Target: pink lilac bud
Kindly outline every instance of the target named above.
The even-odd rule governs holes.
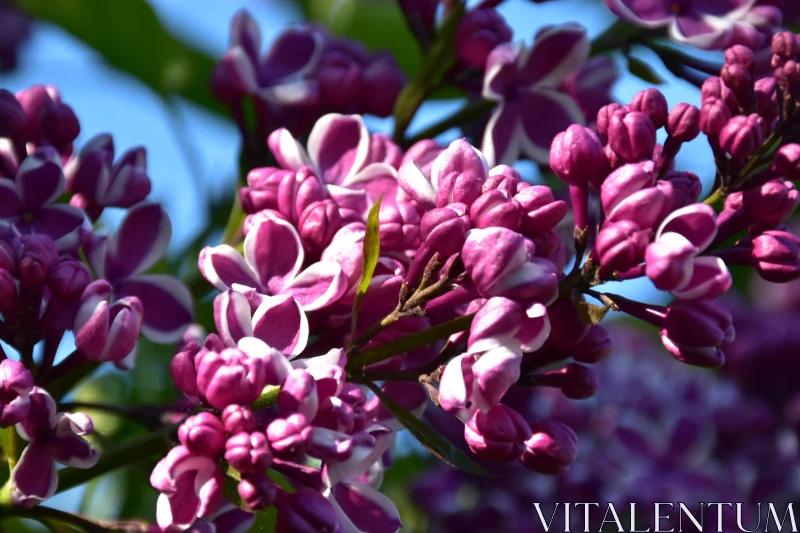
[[[278,210],[278,188],[283,179],[294,179],[295,173],[292,171],[270,167],[266,168],[259,168],[251,170],[247,176],[247,180],[248,186],[240,189],[239,194],[242,207],[245,213],[253,214],[266,209]]]
[[[380,230],[381,248],[387,250],[407,250],[413,248],[418,243],[420,232],[420,216],[416,209],[408,202],[399,202],[394,205],[388,205],[380,210]]]
[[[458,252],[470,227],[469,219],[466,214],[468,210],[464,204],[452,204],[446,207],[432,209],[424,214],[420,222],[420,237],[427,246],[442,256],[447,257]]]
[[[741,207],[749,216],[752,222],[757,222],[766,225],[775,225],[786,221],[792,214],[800,202],[800,193],[791,181],[776,179],[767,182],[760,186],[741,192]]]
[[[534,378],[536,383],[543,386],[554,387],[559,388],[567,398],[580,400],[589,398],[595,395],[599,384],[597,376],[592,369],[586,366],[574,363],[571,363],[561,369],[541,374],[537,374]]]
[[[291,493],[280,493],[276,502],[277,514],[275,527],[277,532],[284,533],[317,533],[321,532],[332,533],[343,533],[344,530],[331,503],[317,491],[306,489],[302,489]]]
[[[568,349],[580,343],[589,332],[591,325],[581,320],[580,316],[575,305],[571,300],[565,299],[560,299],[548,307],[548,315],[552,328],[547,344],[560,349]]]
[[[609,222],[603,225],[597,237],[596,249],[601,265],[597,275],[602,279],[616,272],[625,272],[642,262],[649,240],[647,231],[642,230],[632,221],[623,220],[618,222]]]
[[[233,435],[224,443],[225,453],[225,460],[234,468],[238,471],[244,474],[253,473],[264,473],[271,463],[272,457],[266,435],[258,431],[250,433],[243,432]]]
[[[752,76],[756,73],[757,65],[755,54],[750,48],[740,45],[734,45],[726,50],[724,56],[726,64],[738,64],[744,66]]]
[[[613,346],[609,333],[605,328],[599,325],[593,325],[588,333],[580,343],[570,349],[570,353],[575,361],[586,364],[594,364],[603,360],[611,354]]]
[[[334,235],[342,227],[342,221],[339,211],[338,205],[331,199],[327,199],[322,201],[311,204],[302,212],[298,222],[298,232],[304,243],[310,244],[315,250],[321,250],[328,246],[332,240]]]
[[[540,185],[534,185],[521,189],[513,198],[513,202],[519,204],[523,213],[519,231],[530,238],[544,234],[556,227],[568,212],[568,207],[566,202],[562,200],[555,200],[552,191],[549,187]]]
[[[794,180],[800,179],[800,144],[794,143],[783,145],[775,155],[775,169],[778,174],[785,179]]]
[[[658,289],[668,291],[681,289],[689,283],[693,273],[694,259],[698,251],[692,243],[682,235],[675,233],[667,233],[648,246],[645,254],[646,266],[646,274]]]
[[[27,117],[25,111],[20,104],[14,95],[5,89],[0,89],[0,138],[8,138],[18,142],[25,138],[27,127]]]
[[[264,510],[273,505],[277,497],[278,489],[274,482],[265,474],[261,473],[260,475],[245,476],[239,483],[237,489],[239,495],[248,508],[254,511]]]
[[[470,218],[473,227],[479,228],[496,227],[504,227],[509,229],[516,230],[519,226],[523,215],[522,210],[519,204],[511,201],[510,197],[506,192],[494,189],[483,194],[470,206]]]
[[[737,63],[724,65],[721,72],[721,78],[724,83],[733,93],[737,101],[743,109],[749,110],[754,104],[753,80],[752,76],[747,67]]]
[[[436,202],[438,207],[444,207],[453,203],[462,203],[469,206],[480,196],[482,187],[487,177],[488,171],[485,158],[463,138],[451,143],[448,147],[435,161],[432,172],[433,181],[436,189]]]
[[[800,61],[791,60],[786,62],[779,72],[779,81],[781,84],[790,95],[796,98],[800,93]]]
[[[13,276],[8,270],[0,269],[0,311],[3,315],[3,321],[10,325],[16,324],[18,320],[18,314],[20,307],[20,301],[17,287],[17,283]]]
[[[658,89],[650,88],[635,94],[630,105],[632,111],[640,112],[649,118],[653,126],[657,129],[666,126],[669,112],[667,101],[664,95]]]
[[[36,293],[40,291],[50,274],[58,259],[58,252],[51,238],[43,235],[26,235],[21,238],[22,248],[16,268],[23,292]]]
[[[181,444],[194,453],[210,457],[213,457],[222,451],[225,446],[225,430],[222,424],[218,418],[209,412],[202,412],[187,419],[183,422],[178,431],[178,436]]]
[[[777,97],[777,84],[775,78],[770,77],[760,79],[756,81],[754,90],[755,94],[758,114],[764,119],[765,125],[771,130],[774,122],[779,118],[780,108]]]
[[[653,186],[656,182],[655,165],[654,161],[644,161],[639,163],[624,165],[616,170],[607,177],[601,189],[601,202],[603,209],[607,216],[611,216],[615,208],[632,195]]]
[[[28,415],[30,404],[28,396],[34,385],[33,377],[25,366],[15,360],[5,359],[0,362],[0,428],[6,428],[21,422]]]
[[[233,435],[244,432],[250,433],[258,427],[258,423],[249,407],[238,405],[228,405],[222,412],[222,420],[226,433]]]
[[[293,369],[287,376],[278,395],[278,407],[281,415],[286,416],[295,413],[302,415],[309,421],[313,419],[316,414],[318,407],[318,399],[315,378],[303,369]]]
[[[536,472],[548,475],[557,475],[566,472],[577,457],[577,437],[572,429],[564,424],[553,420],[538,420],[531,424],[532,435],[525,443],[526,448],[520,460],[525,467]]]
[[[271,448],[276,456],[291,459],[296,457],[304,452],[306,447],[307,442],[310,438],[313,428],[308,425],[308,421],[300,414],[293,414],[284,419],[280,418],[272,421],[268,426],[266,435],[270,443]]]
[[[725,359],[721,346],[734,340],[735,332],[730,312],[721,304],[712,300],[693,301],[677,300],[667,307],[661,332],[662,343],[672,355],[682,362],[693,365],[708,367],[717,367],[723,364]]]
[[[211,91],[215,98],[229,105],[238,105],[245,96],[253,94],[258,88],[258,83],[256,69],[253,60],[242,46],[234,46],[226,51],[216,65],[211,75],[210,82]]]
[[[597,117],[597,126],[600,136],[604,139],[608,139],[608,132],[611,120],[611,119],[616,113],[621,111],[625,112],[630,111],[630,107],[626,105],[624,106],[617,103],[612,103],[602,107],[599,111]]]
[[[109,304],[107,300],[111,294],[111,287],[105,280],[98,280],[88,285],[81,296],[80,306],[76,314],[73,328],[76,347],[90,360],[101,362],[108,361],[119,362],[131,353],[141,332],[144,311],[140,300],[135,297],[126,297]]]
[[[53,86],[35,85],[17,94],[17,98],[25,111],[28,121],[27,140],[37,145],[52,145],[62,153],[71,153],[72,143],[80,132],[80,124],[72,109],[61,102],[58,92]]]
[[[725,126],[720,133],[720,146],[734,158],[738,160],[743,161],[750,157],[756,149],[760,147],[763,140],[763,119],[755,113],[748,116],[741,115],[733,117]]]
[[[520,414],[510,408],[503,405],[496,405],[486,413],[478,411],[473,416],[464,426],[464,437],[470,449],[479,459],[491,461],[512,461],[518,459],[525,450],[525,443],[532,435],[531,428]]]
[[[176,354],[173,358],[170,364],[170,373],[176,388],[183,393],[190,396],[200,396],[197,386],[197,377],[195,365],[195,357],[202,348],[199,342],[193,340],[186,343]]]
[[[501,190],[506,191],[510,194],[513,195],[523,188],[525,184],[522,180],[520,174],[512,167],[505,165],[501,165],[490,170],[490,175],[482,187],[482,194],[492,190]]]
[[[590,183],[599,188],[608,173],[602,141],[591,129],[576,125],[571,125],[567,130],[557,135],[551,144],[550,157],[550,166],[559,178],[570,184],[579,186]]]
[[[205,397],[212,406],[218,409],[223,409],[231,404],[249,405],[257,399],[266,383],[266,368],[265,361],[260,357],[254,357],[236,348],[228,348],[219,353],[206,350],[202,351],[196,356],[195,361],[197,372],[197,384],[199,392]]]
[[[611,119],[608,132],[609,138],[609,144],[616,154],[623,160],[629,162],[635,162],[652,158],[656,143],[656,134],[654,125],[645,114],[638,112],[631,112],[624,115],[616,114]]]
[[[762,278],[773,283],[786,283],[800,278],[800,237],[786,231],[776,230],[768,230],[754,238],[752,244],[752,257],[757,271]]]
[[[401,162],[401,167],[408,162],[413,160],[419,168],[422,173],[425,177],[430,178],[433,164],[436,159],[445,149],[436,141],[432,139],[425,139],[413,144],[405,153]]]
[[[771,46],[774,54],[783,59],[789,59],[800,54],[800,45],[794,33],[790,31],[784,31],[775,34],[772,38]]]
[[[739,104],[730,88],[725,85],[721,78],[717,77],[709,77],[703,84],[701,90],[701,100],[703,108],[710,100],[716,98],[722,100],[732,114],[738,111]]]
[[[667,211],[671,212],[696,202],[702,191],[702,184],[698,176],[692,172],[670,171],[666,173],[663,179],[657,181],[656,186],[664,193],[668,200],[668,206]]]
[[[729,108],[724,101],[718,98],[710,98],[704,102],[701,110],[700,121],[700,130],[712,139],[719,137],[726,124],[732,119],[732,114]]]
[[[84,264],[78,261],[68,259],[60,262],[54,267],[49,277],[48,286],[54,295],[70,300],[77,299],[83,292],[92,280],[90,271]]]
[[[472,66],[483,69],[489,54],[497,45],[511,41],[512,31],[505,22],[504,18],[494,8],[476,8],[469,11],[462,19],[456,34],[456,48],[459,59]]]
[[[700,134],[700,110],[695,106],[685,103],[680,103],[673,108],[669,113],[666,125],[667,133],[678,142],[685,143],[693,140]]]

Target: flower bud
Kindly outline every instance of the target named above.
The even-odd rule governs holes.
[[[88,285],[81,296],[80,306],[76,314],[73,328],[76,346],[88,359],[99,362],[111,361],[119,362],[133,351],[142,328],[143,308],[139,299],[135,297],[126,297],[109,304],[108,299],[111,295],[111,287],[105,280],[98,280]]]
[[[611,214],[616,207],[631,195],[644,189],[652,187],[656,182],[655,165],[654,161],[644,161],[639,163],[623,165],[608,176],[601,187],[601,202],[603,209],[607,216]]]
[[[251,433],[258,427],[258,423],[249,407],[238,405],[228,405],[222,412],[222,420],[226,433],[233,435],[244,432]]]
[[[492,190],[502,190],[507,192],[512,196],[526,186],[527,184],[523,182],[519,173],[512,167],[505,165],[500,165],[490,170],[490,175],[482,187],[482,194]]]
[[[635,162],[652,158],[656,143],[656,132],[653,124],[645,114],[638,112],[631,112],[624,115],[616,114],[611,119],[608,132],[609,138],[609,144],[616,154],[623,160],[629,162]]]
[[[548,339],[547,345],[564,350],[568,349],[580,343],[589,332],[591,325],[581,320],[580,316],[575,305],[571,300],[565,299],[560,299],[548,307],[548,316],[552,327],[550,335]]]
[[[700,110],[695,106],[685,103],[678,103],[670,112],[667,119],[666,128],[668,134],[678,142],[685,143],[693,140],[700,134]]]
[[[701,100],[702,106],[706,106],[707,102],[715,98],[722,100],[728,108],[729,112],[734,113],[738,110],[739,104],[730,88],[725,85],[720,77],[709,77],[703,84],[701,90]]]
[[[559,422],[552,420],[539,420],[531,424],[532,435],[525,443],[526,448],[520,460],[526,468],[547,475],[557,475],[566,472],[577,457],[577,437],[571,428]]]
[[[263,510],[273,505],[277,497],[278,489],[274,482],[264,473],[260,473],[262,474],[243,477],[239,483],[237,489],[238,493],[242,500],[251,510],[256,511]]]
[[[34,382],[33,377],[26,367],[19,362],[9,359],[5,359],[0,364],[0,428],[6,428],[21,422],[28,415],[30,404],[28,396],[32,389]]]
[[[22,248],[16,267],[22,290],[29,293],[37,293],[42,289],[58,259],[58,252],[52,239],[44,235],[26,235],[21,238]]]
[[[318,397],[314,377],[303,369],[293,369],[289,373],[284,382],[278,395],[278,407],[281,415],[285,417],[294,413],[298,413],[310,421],[315,417],[318,407]]]
[[[298,231],[303,242],[311,245],[316,249],[322,250],[329,245],[335,234],[342,226],[342,221],[339,211],[338,205],[331,198],[310,204],[301,214],[298,224]]]
[[[574,399],[585,399],[595,396],[598,386],[598,378],[592,369],[586,366],[574,363],[571,363],[561,369],[542,374],[538,374],[534,377],[537,384],[545,386],[560,388],[562,392],[567,398]]]
[[[558,134],[554,139],[551,145],[550,156],[550,166],[559,178],[572,185],[584,185],[591,182],[596,187],[600,186],[608,173],[602,141],[591,129],[578,125],[573,124],[565,131]]]
[[[556,227],[568,212],[568,207],[566,202],[562,200],[555,200],[552,191],[549,187],[540,185],[532,185],[521,190],[514,196],[512,201],[521,207],[523,214],[519,231],[530,238],[544,234]]]
[[[27,128],[27,117],[25,111],[20,104],[14,95],[5,89],[0,89],[0,138],[8,138],[18,142],[24,139]]]
[[[197,388],[197,378],[195,364],[195,357],[202,348],[199,342],[195,341],[189,341],[179,350],[173,358],[170,364],[170,373],[176,388],[185,394],[191,396],[199,396],[200,394]]]
[[[238,471],[244,474],[253,473],[253,474],[264,473],[271,463],[272,457],[266,435],[258,431],[250,433],[243,432],[233,435],[224,443],[225,453],[225,460],[234,468]]]
[[[771,129],[774,122],[778,119],[780,112],[780,106],[777,99],[777,84],[774,77],[763,78],[756,81],[754,90],[756,99],[758,114],[764,119],[765,125]]]
[[[469,206],[480,196],[482,187],[488,175],[487,163],[484,157],[464,139],[460,139],[451,143],[445,151],[437,157],[432,170],[432,181],[436,190],[436,203],[438,207],[444,207],[454,203],[461,203]]]
[[[729,65],[737,64],[746,68],[751,75],[756,74],[757,64],[754,52],[748,47],[740,45],[734,45],[726,50],[724,55],[725,63]]]
[[[420,222],[420,236],[423,242],[434,251],[445,257],[457,253],[460,249],[470,225],[468,216],[466,215],[467,209],[463,204],[452,204],[446,207],[432,209],[424,214]]]
[[[752,221],[769,226],[780,224],[789,218],[800,202],[800,194],[792,182],[781,179],[774,179],[754,188],[743,191],[741,195],[741,205]]]
[[[790,59],[800,54],[800,42],[798,42],[794,33],[790,31],[783,31],[773,35],[771,45],[774,54],[783,59]]]
[[[199,392],[205,397],[212,406],[218,409],[223,409],[231,404],[248,405],[253,403],[259,396],[266,383],[266,369],[264,360],[260,357],[253,357],[237,348],[227,348],[221,352],[202,351],[196,356],[195,363],[197,371],[197,384]]]
[[[724,101],[718,98],[710,98],[703,103],[700,116],[700,130],[710,138],[715,138],[719,136],[727,123],[731,120],[732,114],[729,108]]]
[[[306,489],[302,489],[291,493],[281,493],[276,502],[277,511],[276,524],[276,532],[314,533],[324,532],[329,533],[343,533],[344,530],[331,503],[317,491]]]
[[[641,230],[634,222],[625,220],[617,222],[609,222],[604,224],[597,236],[596,249],[601,264],[598,274],[602,279],[616,272],[624,272],[641,263],[644,257],[645,250],[649,242],[649,237],[646,231]]]
[[[648,246],[645,254],[646,266],[646,274],[658,289],[668,291],[683,289],[690,281],[694,270],[694,258],[698,251],[692,243],[682,235],[675,233],[666,233]]]
[[[72,143],[80,131],[80,124],[72,109],[61,102],[57,89],[51,86],[39,85],[34,85],[17,94],[17,99],[26,113],[28,126],[26,139],[36,145],[52,145],[60,152],[71,152]]]
[[[474,202],[470,208],[470,218],[473,227],[477,228],[498,227],[503,227],[514,230],[518,228],[522,218],[523,213],[519,204],[511,201],[507,193],[499,190],[492,190],[483,194]]]
[[[489,54],[497,45],[511,41],[512,32],[501,15],[494,8],[476,8],[468,11],[462,19],[456,34],[456,48],[459,59],[472,66],[483,69]]]
[[[254,93],[258,88],[256,67],[252,59],[244,48],[240,46],[234,46],[226,51],[215,67],[211,75],[210,83],[211,91],[216,99],[230,105],[236,105],[246,96]]]
[[[669,112],[667,101],[663,94],[657,89],[651,88],[639,92],[635,94],[631,103],[631,111],[640,112],[649,118],[653,126],[657,129],[666,126]]]
[[[721,304],[712,300],[689,301],[677,300],[668,306],[661,333],[662,343],[674,357],[684,363],[707,367],[717,367],[724,363],[725,358],[721,346],[734,340],[735,332],[730,312]]]
[[[775,155],[775,169],[779,176],[789,180],[796,180],[800,179],[800,144],[794,143],[783,145]]]
[[[55,265],[49,277],[48,286],[55,296],[71,300],[77,299],[83,292],[92,280],[91,274],[88,268],[82,263],[78,261],[68,259],[62,261]]]
[[[307,443],[310,438],[313,428],[308,425],[308,421],[300,414],[293,414],[286,418],[281,418],[273,420],[268,426],[266,434],[273,452],[278,457],[291,459],[296,457],[305,451]]]
[[[380,210],[380,229],[381,249],[392,250],[406,250],[414,248],[418,243],[420,232],[420,216],[416,209],[408,202],[399,202],[394,205],[388,205]]]
[[[464,437],[470,449],[479,459],[493,461],[510,461],[518,459],[525,450],[525,443],[532,435],[530,427],[522,416],[512,409],[503,405],[496,405],[485,413],[478,411],[473,416],[464,426]]]
[[[750,109],[754,103],[753,83],[753,79],[751,74],[747,67],[737,63],[724,65],[721,72],[721,78],[724,83],[733,93],[737,101],[743,109]]]
[[[786,283],[800,278],[800,237],[786,231],[776,230],[767,230],[752,240],[752,256],[757,271],[762,278],[773,283]]]
[[[756,149],[760,147],[763,140],[763,119],[754,113],[748,116],[739,115],[730,119],[720,133],[720,146],[734,158],[740,161],[744,161],[752,155]]]
[[[585,338],[579,343],[570,349],[570,353],[575,361],[586,364],[594,364],[603,360],[611,354],[613,346],[609,333],[605,328],[599,325],[593,325]]]
[[[599,110],[597,118],[597,126],[599,134],[603,139],[608,139],[608,132],[611,120],[611,119],[617,112],[621,111],[626,112],[630,111],[630,106],[618,104],[619,103],[611,103],[604,106]]]
[[[181,444],[194,453],[210,457],[213,457],[223,450],[225,443],[224,427],[218,418],[209,412],[202,412],[186,419],[180,427],[178,431],[178,436]]]

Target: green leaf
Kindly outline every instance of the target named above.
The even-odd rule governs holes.
[[[349,370],[354,371],[403,353],[408,352],[446,338],[455,333],[468,330],[474,318],[474,313],[448,321],[376,347],[350,356],[347,366]]]
[[[0,450],[2,450],[8,462],[8,470],[13,469],[21,453],[23,444],[18,437],[15,427],[12,426],[4,429],[0,429]]]
[[[575,306],[578,312],[579,317],[582,322],[592,324],[597,324],[601,322],[610,309],[609,307],[592,304],[585,302],[576,302]]]
[[[421,52],[415,38],[406,23],[397,0],[295,0],[310,20],[326,25],[335,34],[359,40],[370,50],[384,49],[390,51],[403,71],[410,77],[416,73],[421,63]]]
[[[630,73],[646,82],[657,85],[661,85],[665,83],[664,79],[656,73],[652,66],[642,60],[628,54],[626,58],[628,61],[628,69]]]
[[[209,89],[209,79],[215,64],[214,59],[180,42],[163,27],[150,5],[144,0],[111,1],[107,0],[18,0],[19,4],[36,18],[54,23],[94,49],[113,66],[134,76],[162,96],[177,94],[213,112],[227,116],[227,110],[213,99]]]
[[[251,409],[255,411],[268,407],[276,403],[280,390],[280,386],[272,385],[266,385],[262,391],[258,399],[252,404]]]
[[[486,476],[491,476],[488,472],[470,459],[467,455],[457,448],[449,441],[425,423],[417,418],[380,389],[377,385],[371,382],[365,383],[375,394],[385,406],[424,447],[434,455],[452,467],[471,473]]]
[[[379,213],[382,200],[382,195],[375,204],[371,208],[367,218],[366,231],[362,248],[362,276],[360,284],[357,291],[352,310],[351,333],[351,338],[355,338],[359,308],[364,295],[366,293],[374,273],[380,253],[380,242]]]

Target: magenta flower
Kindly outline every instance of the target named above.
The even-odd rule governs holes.
[[[584,114],[575,100],[560,89],[560,85],[583,66],[588,57],[590,47],[585,28],[575,23],[545,28],[535,38],[533,46],[529,48],[520,43],[499,45],[492,52],[487,61],[483,90],[484,98],[501,102],[486,127],[481,148],[490,165],[514,163],[521,152],[539,163],[547,163],[552,139],[572,124],[584,124]]]
[[[51,205],[65,190],[65,180],[60,156],[54,148],[46,146],[38,149],[21,162],[15,180],[5,179],[0,180],[0,221],[9,222],[18,233],[25,234],[43,234],[52,238],[60,252],[74,252],[80,244],[85,216],[80,209],[63,204]]]
[[[252,304],[262,296],[290,295],[306,311],[321,309],[337,301],[347,290],[347,279],[338,263],[331,261],[319,261],[302,270],[305,256],[300,235],[288,222],[270,217],[266,217],[249,231],[244,242],[244,258],[233,247],[226,245],[206,248],[201,252],[199,266],[205,278],[219,290],[233,289],[248,294]]]
[[[129,210],[121,222],[113,238],[104,232],[95,234],[86,247],[88,258],[97,276],[106,280],[113,286],[112,301],[134,296],[139,299],[143,308],[142,333],[150,340],[160,343],[169,343],[177,341],[192,321],[192,297],[186,286],[174,277],[160,274],[143,274],[146,270],[158,262],[164,255],[171,236],[171,223],[166,212],[158,203],[142,202]]]
[[[16,427],[18,434],[29,443],[26,447],[11,474],[12,490],[12,500],[17,506],[32,507],[49,498],[55,493],[58,481],[55,463],[78,468],[89,468],[96,465],[99,455],[82,436],[93,433],[93,425],[91,419],[85,414],[57,413],[55,400],[44,390],[35,386],[29,395],[30,407],[27,415]]]
[[[0,364],[0,428],[9,427],[22,421],[29,411],[30,403],[29,395],[33,387],[33,376],[21,363],[6,358]]]
[[[608,7],[619,17],[642,27],[650,29],[667,27],[671,38],[675,41],[706,49],[723,49],[733,44],[732,39],[735,33],[749,30],[755,32],[753,24],[748,23],[751,19],[757,23],[756,18],[747,16],[757,0],[606,0]]]

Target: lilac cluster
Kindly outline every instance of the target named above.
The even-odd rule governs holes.
[[[667,30],[670,38],[677,42],[705,49],[720,50],[736,45],[743,45],[756,50],[760,49],[767,45],[772,34],[782,26],[784,13],[779,6],[769,5],[775,2],[757,2],[757,0],[685,0],[677,2],[673,0],[606,0],[609,9],[620,18],[648,30],[663,28]]]
[[[0,89],[0,324],[0,339],[20,355],[15,361],[0,348],[0,428],[16,425],[18,435],[28,442],[20,457],[12,457],[11,492],[13,503],[30,507],[52,496],[57,486],[55,462],[83,469],[97,462],[97,454],[81,436],[92,434],[92,422],[86,415],[58,412],[56,401],[45,389],[78,366],[111,362],[125,369],[132,365],[137,340],[142,333],[155,342],[175,342],[192,320],[192,298],[180,281],[167,275],[149,275],[144,272],[163,256],[170,238],[170,222],[164,210],[156,203],[145,201],[150,189],[143,148],[133,149],[114,162],[113,142],[107,134],[94,138],[76,155],[72,147],[81,127],[71,108],[62,102],[55,87],[36,85],[15,95]],[[129,207],[114,236],[92,226],[105,207]],[[53,366],[57,349],[68,330],[74,335],[76,351],[58,366]],[[41,359],[34,361],[34,348],[41,343]]]
[[[564,502],[610,502],[615,505],[623,524],[630,524],[631,516],[623,516],[634,502],[643,515],[637,518],[638,529],[654,526],[651,505],[656,502],[682,502],[699,518],[698,502],[727,501],[743,502],[742,523],[749,528],[758,521],[756,502],[770,501],[781,507],[793,499],[792,474],[800,469],[796,435],[778,411],[773,413],[759,397],[744,394],[732,380],[662,359],[650,337],[629,327],[609,327],[615,339],[615,356],[595,366],[603,386],[592,401],[574,402],[549,389],[518,389],[508,401],[522,413],[549,417],[575,430],[580,440],[580,456],[565,475],[531,481],[529,473],[518,466],[484,463],[496,477],[477,477],[441,465],[420,475],[413,485],[412,499],[428,516],[431,530],[446,532],[485,527],[524,533],[543,530],[534,510],[530,520],[519,521],[520,513],[530,512],[531,502],[539,502],[546,525],[553,516],[551,530],[564,531]],[[592,529],[607,517],[602,503],[599,508],[587,508],[591,526],[584,526],[583,509],[572,507],[572,529]],[[706,509],[703,531],[717,531],[715,511]],[[735,529],[736,512],[726,508],[723,514],[724,523]],[[449,423],[431,410],[427,413],[446,433]],[[672,525],[665,520],[661,528],[668,529]]]
[[[269,132],[278,127],[286,127],[299,134],[306,132],[318,117],[330,112],[369,114],[385,117],[391,115],[395,101],[405,82],[405,77],[390,54],[379,52],[370,52],[359,42],[333,36],[323,27],[308,24],[291,27],[280,34],[267,52],[261,57],[261,36],[256,21],[245,11],[241,11],[232,19],[229,49],[217,65],[211,79],[211,88],[216,98],[228,106],[243,132],[247,132],[245,100],[252,99],[258,139],[262,143]]]

